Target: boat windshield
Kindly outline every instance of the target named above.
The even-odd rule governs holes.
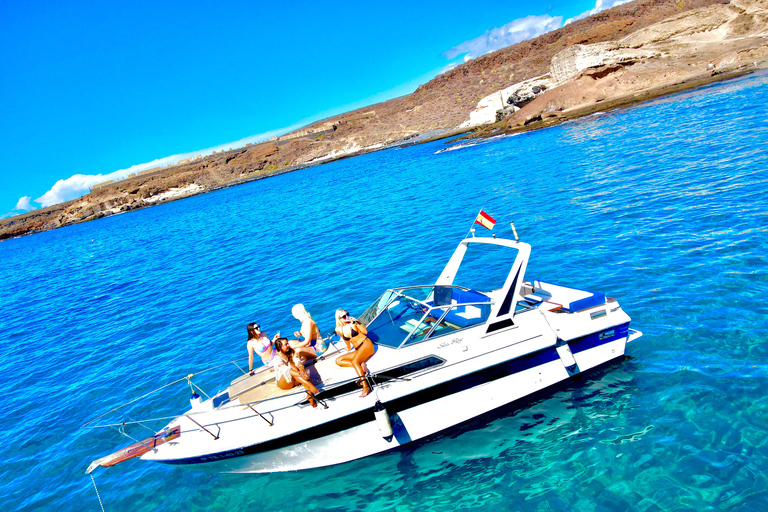
[[[430,286],[401,288],[388,290],[361,315],[360,321],[367,325],[369,337],[376,343],[396,348],[453,332],[485,322],[490,314],[491,308],[491,299],[483,293],[456,286]]]

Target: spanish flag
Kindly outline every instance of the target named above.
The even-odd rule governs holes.
[[[481,210],[477,217],[475,221],[476,224],[479,224],[488,229],[492,230],[496,222],[490,215]]]

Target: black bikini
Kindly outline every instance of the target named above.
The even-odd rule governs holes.
[[[359,334],[354,328],[350,327],[350,331],[351,337],[347,337],[342,334],[341,333],[341,337],[344,341],[348,342],[352,339],[358,336]],[[361,345],[362,345],[365,340],[363,339],[358,345],[353,347],[357,350]],[[343,333],[343,328],[342,331]]]
[[[345,340],[343,341],[349,341],[353,338],[359,335],[359,333],[352,328],[350,328],[351,337],[349,338],[345,337],[342,333],[341,337]]]

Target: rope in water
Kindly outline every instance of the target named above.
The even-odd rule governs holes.
[[[89,474],[90,478],[91,477],[94,487],[96,491],[99,502],[102,512],[105,512],[105,510],[101,499],[100,494],[97,487],[95,483],[95,479],[93,478],[92,474]]]

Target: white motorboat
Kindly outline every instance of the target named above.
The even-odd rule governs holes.
[[[144,460],[176,465],[197,466],[207,471],[256,473],[300,470],[338,464],[383,452],[447,429],[624,356],[626,344],[643,334],[628,327],[631,319],[616,300],[605,295],[541,281],[524,281],[531,249],[529,245],[515,240],[476,237],[472,236],[461,241],[434,285],[387,289],[360,317],[377,351],[368,362],[368,380],[374,391],[362,399],[354,370],[336,365],[335,358],[347,350],[334,347],[307,368],[319,392],[320,407],[312,409],[301,386],[285,391],[276,387],[270,367],[237,378],[224,390],[206,400],[192,399],[192,408],[171,421],[156,435],[94,462],[88,469],[89,474],[97,465],[108,466],[139,455]],[[485,292],[453,283],[469,246],[499,246],[515,257],[502,288]]]

